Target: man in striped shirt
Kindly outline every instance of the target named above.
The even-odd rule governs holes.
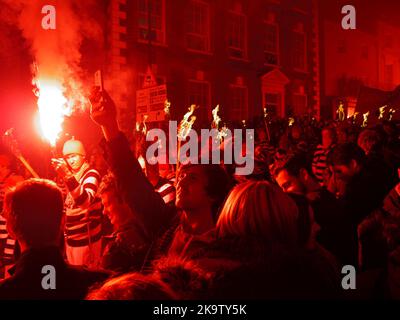
[[[325,185],[326,172],[328,168],[327,163],[327,156],[334,146],[336,142],[336,133],[334,128],[329,127],[325,127],[322,131],[321,136],[322,134],[322,144],[318,145],[314,154],[312,165],[312,169],[313,173],[321,186]]]
[[[67,186],[68,192],[66,199],[66,213],[65,234],[67,259],[70,264],[75,265],[80,265],[95,268],[99,266],[101,258],[102,218],[102,208],[100,199],[96,197],[96,194],[100,179],[100,175],[96,170],[91,168],[85,158],[86,154],[83,144],[74,138],[64,143],[63,152],[64,159],[53,159],[56,170]]]

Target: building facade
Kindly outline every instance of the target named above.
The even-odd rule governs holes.
[[[320,35],[321,91],[321,112],[324,117],[335,117],[336,109],[340,102],[344,103],[349,116],[355,111],[360,90],[364,86],[386,91],[393,91],[400,82],[400,28],[387,21],[379,14],[377,5],[363,3],[359,1],[353,3],[357,11],[356,30],[344,30],[341,25],[341,6],[348,3],[344,1],[338,1],[329,6],[321,7],[320,14]],[[387,12],[389,7],[384,6]]]
[[[212,109],[219,103],[223,122],[238,122],[262,115],[264,107],[279,116],[308,113],[319,116],[320,103],[319,90],[319,24],[317,0],[251,0],[111,0],[109,7],[108,49],[109,55],[107,61],[109,78],[114,80],[108,84],[122,114],[134,115],[136,108],[136,91],[142,89],[149,66],[159,86],[166,83],[172,119],[180,119],[190,105],[195,104],[200,107],[196,112],[198,123],[209,127]]]

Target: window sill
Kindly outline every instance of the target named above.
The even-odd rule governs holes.
[[[151,45],[154,46],[165,48],[169,47],[168,46],[166,43],[152,42],[151,42]],[[140,39],[139,40],[138,38],[137,43],[142,44],[149,45],[149,41],[144,40]]]
[[[307,74],[311,73],[309,71],[305,69],[293,68],[293,72],[294,71],[298,73]]]
[[[213,56],[214,54],[213,52],[207,51],[196,50],[194,49],[186,48],[186,51],[189,53],[202,55],[209,56]]]
[[[239,62],[250,63],[250,60],[247,58],[240,58],[229,56],[229,60]]]
[[[264,66],[268,67],[277,68],[282,68],[282,65],[278,64],[272,64],[264,63]]]

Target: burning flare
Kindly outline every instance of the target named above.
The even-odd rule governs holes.
[[[36,86],[35,94],[38,98],[37,103],[38,107],[40,128],[42,136],[49,142],[52,147],[54,147],[59,136],[62,130],[62,125],[64,121],[64,117],[72,114],[72,108],[68,104],[68,102],[63,93],[64,89],[60,82],[56,80],[44,79],[34,79],[34,83]]]

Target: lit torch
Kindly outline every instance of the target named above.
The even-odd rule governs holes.
[[[268,141],[269,143],[271,139],[270,134],[269,128],[268,125],[268,112],[266,107],[264,107],[263,110],[263,120],[265,128],[267,135]]]
[[[387,105],[383,106],[379,108],[379,115],[378,119],[383,119],[385,111],[385,110],[387,107]]]
[[[342,101],[340,101],[338,108],[336,112],[338,115],[338,120],[340,121],[344,121],[345,118],[344,105]]]
[[[212,111],[213,120],[212,123],[211,128],[214,129],[219,129],[219,124],[221,121],[221,119],[218,114],[219,110],[219,105],[217,105]]]
[[[189,134],[196,119],[196,116],[192,115],[197,107],[196,105],[191,105],[188,112],[185,114],[181,122],[180,123],[178,130],[178,146],[177,151],[178,157],[177,162],[176,173],[178,173],[179,166],[180,162],[180,155],[181,143],[186,139]]]
[[[167,118],[169,119],[170,117],[170,109],[171,105],[170,101],[166,100],[165,99],[164,106],[164,112]]]
[[[363,120],[362,127],[367,127],[368,123],[368,117],[370,112],[368,110],[368,112],[363,114]]]
[[[178,130],[178,137],[179,141],[184,141],[187,137],[196,119],[196,116],[193,116],[193,114],[196,108],[197,108],[196,105],[191,105],[188,112],[184,115],[183,119],[180,123]]]
[[[393,117],[393,115],[396,111],[396,110],[391,108],[389,111],[389,121],[391,121]]]

